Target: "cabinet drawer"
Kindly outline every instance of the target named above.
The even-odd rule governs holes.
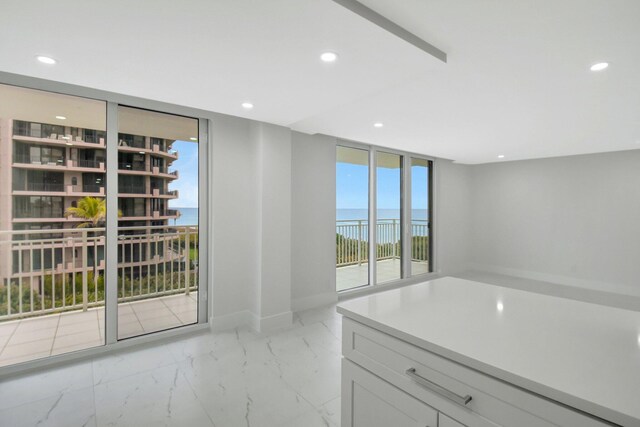
[[[424,403],[412,397],[368,371],[346,359],[342,359],[342,399],[341,427],[438,427],[438,415],[437,411]]]
[[[343,318],[343,355],[354,362],[408,393],[469,427],[481,426],[486,427],[499,425],[525,427],[571,426],[590,427],[602,427],[611,425],[557,403],[464,366],[347,318]],[[471,395],[471,400],[467,404],[453,401]]]

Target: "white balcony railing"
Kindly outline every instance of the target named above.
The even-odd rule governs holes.
[[[336,220],[336,266],[340,267],[368,262],[369,225],[366,219],[357,220]],[[401,234],[400,219],[378,219],[376,226],[377,241],[376,246],[378,260],[399,258],[401,254]],[[428,220],[413,220],[411,226],[411,239],[412,261],[427,261],[429,255]]]
[[[67,229],[16,231],[0,231],[0,321],[71,310],[86,310],[91,307],[104,305],[105,277],[105,228],[73,228]],[[118,228],[118,238],[117,283],[108,286],[118,286],[118,303],[181,293],[188,294],[198,288],[198,226],[146,226]]]

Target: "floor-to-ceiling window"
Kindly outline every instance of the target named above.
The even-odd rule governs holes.
[[[431,195],[431,180],[432,162],[425,159],[411,157],[411,189],[410,232],[411,240],[410,244],[411,248],[411,275],[414,276],[431,272],[432,261],[430,240],[431,220],[431,211],[430,207]]]
[[[206,321],[206,305],[199,291],[200,276],[206,266],[201,267],[201,221],[199,190],[201,180],[202,144],[199,139],[206,128],[200,119],[136,108],[120,106],[116,103],[0,84],[0,269],[0,367],[115,343],[121,339]]]
[[[198,119],[121,106],[118,110],[119,205],[118,236],[118,338],[125,338],[196,323],[198,310],[199,225],[198,220]]]
[[[103,345],[105,341],[105,275],[104,244],[105,160],[106,102],[0,84],[0,366],[4,366]],[[102,158],[102,162],[80,162],[86,152]],[[100,138],[85,139],[77,129],[84,129]],[[91,174],[91,186],[86,186],[84,174]]]
[[[432,272],[432,190],[432,161],[421,156],[352,143],[337,146],[336,157],[336,287],[338,291],[344,291],[371,284],[389,283]],[[372,266],[368,259],[376,259]],[[376,224],[370,230],[368,224]]]
[[[384,283],[402,278],[402,215],[402,155],[378,151],[376,157],[376,279],[376,283]]]
[[[367,150],[343,146],[338,146],[336,153],[336,283],[338,291],[346,290],[369,284],[368,262],[369,244],[369,154]]]

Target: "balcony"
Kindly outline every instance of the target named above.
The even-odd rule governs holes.
[[[99,197],[103,197],[105,193],[104,185],[100,184],[70,185],[66,185],[59,183],[46,183],[30,182],[21,189],[15,189],[12,191],[12,195],[34,196],[39,196],[44,194],[45,192],[47,196],[67,196],[82,197],[86,196]]]
[[[49,170],[59,170],[66,167],[67,164],[64,158],[43,158],[39,156],[21,155],[15,154],[13,160],[13,167],[20,167],[24,169]]]
[[[13,167],[18,167],[23,169],[40,170],[54,170],[58,171],[62,170],[94,172],[105,172],[105,164],[103,161],[91,160],[74,160],[61,158],[55,159],[43,159],[40,157],[32,157],[28,155],[14,155]]]
[[[336,221],[336,287],[338,291],[350,289],[369,284],[369,259],[368,255],[369,237],[368,219]],[[379,219],[376,225],[376,233],[378,237],[376,271],[378,284],[399,279],[401,275],[401,257],[400,222],[396,219]],[[428,225],[427,221],[415,220],[411,223],[412,249],[412,257],[411,264],[412,276],[430,272],[428,259],[429,253]]]
[[[148,191],[146,191],[146,187],[143,185],[119,185],[118,188],[119,196],[133,195],[133,197],[136,197],[136,195],[144,194]]]
[[[177,160],[179,156],[177,151],[173,150],[171,146],[165,148],[158,144],[152,144],[152,151],[151,149],[152,154],[170,158],[174,160]]]
[[[54,133],[42,137],[37,136],[14,134],[12,139],[20,141],[62,147],[71,146],[79,148],[104,149],[106,146],[104,137],[92,137],[85,140],[79,136],[74,137],[71,135],[61,135]]]
[[[28,182],[26,186],[26,191],[47,192],[61,192],[65,191],[64,184],[62,183],[52,183],[46,182],[42,183],[38,182]]]
[[[104,344],[104,259],[92,257],[94,253],[101,255],[104,247],[104,229],[73,229],[14,231],[0,232],[0,253],[13,256],[14,264],[0,266],[0,341],[0,366],[36,358]],[[119,338],[165,329],[167,324],[178,326],[196,322],[197,309],[198,267],[197,227],[177,227],[158,226],[119,228],[116,288],[118,294]]]
[[[68,160],[67,167],[71,170],[85,170],[91,172],[105,172],[105,165],[104,161],[93,160],[89,159],[80,159],[78,160]]]
[[[119,162],[118,165],[118,169],[120,174],[148,175],[149,173],[145,164],[146,163],[134,162]]]

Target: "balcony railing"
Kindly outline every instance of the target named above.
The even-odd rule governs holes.
[[[121,170],[128,171],[146,171],[146,165],[143,163],[127,162],[123,162],[118,164],[118,168]]]
[[[336,220],[336,267],[365,263],[368,262],[369,230],[368,220],[363,219],[359,220]],[[376,233],[377,239],[376,248],[377,260],[401,258],[401,234],[400,219],[378,219],[376,226]],[[428,222],[424,220],[413,220],[411,226],[411,239],[412,261],[427,261],[429,252]]]
[[[63,211],[61,209],[47,208],[39,208],[34,207],[30,208],[22,209],[18,208],[14,209],[14,218],[18,219],[35,218],[60,218],[60,221],[64,219]]]
[[[14,154],[14,163],[23,164],[43,165],[58,166],[66,166],[65,159],[61,157],[59,158],[45,158],[27,155]]]
[[[146,192],[146,188],[145,186],[129,185],[119,185],[118,187],[118,191],[119,193],[128,194],[145,194]]]
[[[28,182],[26,186],[26,191],[35,191],[56,192],[65,192],[64,183],[32,182]]]
[[[87,193],[101,193],[101,189],[103,189],[105,185],[95,184],[83,184],[82,187],[82,192]]]
[[[73,229],[10,231],[0,232],[0,254],[11,262],[0,265],[0,321],[72,310],[86,310],[91,307],[104,305],[105,299],[105,228],[74,228]],[[198,289],[198,226],[146,226],[119,228],[117,248],[117,281],[109,286],[118,286],[118,303],[182,293],[187,294]]]
[[[100,167],[100,163],[105,163],[95,160],[89,160],[82,159],[74,161],[74,163],[77,167],[90,168],[98,168]]]

